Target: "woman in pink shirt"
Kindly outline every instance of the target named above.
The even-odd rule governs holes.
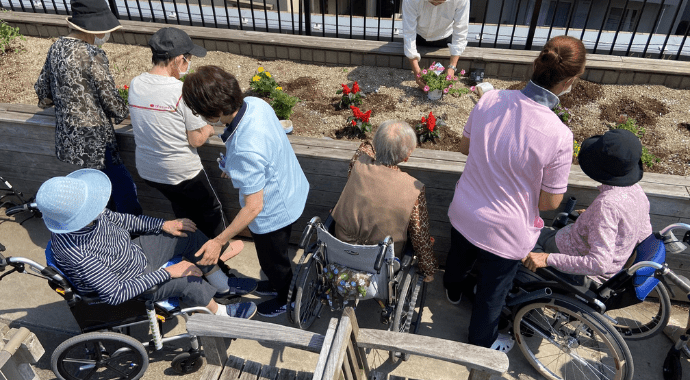
[[[591,276],[596,282],[603,282],[621,270],[636,246],[650,235],[652,231],[649,214],[650,206],[648,198],[637,182],[643,177],[642,148],[640,140],[632,132],[621,129],[608,131],[603,135],[594,136],[584,141],[578,159],[583,172],[596,181],[603,184],[599,187],[600,193],[585,212],[573,223],[559,230],[544,227],[533,251],[524,260],[525,266],[532,270],[548,266],[554,267],[558,271],[576,276],[563,276],[568,280],[579,285],[586,284],[584,275]]]
[[[490,91],[483,96],[469,116],[460,145],[460,151],[468,156],[464,171],[458,183],[448,213],[451,224],[451,247],[447,258],[444,285],[450,303],[459,303],[469,271],[474,267],[478,273],[476,298],[469,328],[469,343],[506,351],[512,347],[512,338],[498,333],[498,324],[501,310],[519,264],[534,247],[543,224],[538,212],[557,208],[565,194],[572,157],[573,134],[552,110],[559,102],[558,96],[568,92],[576,78],[584,72],[586,51],[582,42],[572,37],[559,36],[549,40],[534,62],[534,72],[530,82],[520,91]]]

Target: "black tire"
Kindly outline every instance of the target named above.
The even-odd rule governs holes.
[[[663,376],[664,380],[682,380],[682,367],[680,359],[680,352],[673,347],[669,351],[665,360],[663,364]]]
[[[203,359],[200,352],[183,352],[183,353],[176,355],[172,361],[171,366],[174,371],[179,374],[187,374],[192,373],[198,371],[202,367],[203,363]]]
[[[615,319],[618,323],[612,324],[625,340],[635,341],[649,338],[661,332],[667,325],[670,317],[671,303],[668,291],[660,281],[643,302],[623,308],[612,310],[608,310],[604,313],[610,317]]]
[[[413,265],[405,275],[398,297],[398,303],[396,306],[394,318],[389,330],[397,332],[408,333],[417,307],[417,301],[419,292],[423,285],[423,278],[417,272]],[[406,362],[410,356],[409,352],[404,354],[399,352],[389,351],[389,359],[394,363],[401,359]]]
[[[80,380],[111,379],[134,380],[141,378],[144,374],[149,364],[148,355],[144,346],[137,340],[126,335],[112,332],[91,332],[72,337],[58,346],[51,356],[51,367],[58,380]]]
[[[517,343],[525,357],[535,369],[548,379],[575,379],[579,380],[598,379],[632,380],[634,368],[631,353],[621,335],[607,322],[605,318],[583,303],[563,295],[553,294],[547,299],[540,299],[522,306],[515,314],[513,328]]]
[[[318,272],[317,261],[311,253],[300,269],[298,276],[295,300],[295,306],[294,319],[299,328],[306,330],[311,326],[321,311],[322,304],[321,299],[320,278]]]
[[[286,306],[286,311],[287,317],[289,322],[295,324],[296,320],[294,316],[294,308],[292,304],[295,298],[297,291],[297,282],[299,278],[299,274],[306,260],[313,254],[306,249],[302,250],[302,254],[293,274],[288,294],[288,302]],[[312,246],[311,249],[315,249]]]

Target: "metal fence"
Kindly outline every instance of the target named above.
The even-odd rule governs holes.
[[[490,0],[474,0],[469,3],[471,19],[467,42],[472,46],[530,50],[539,48],[551,37],[565,34],[581,39],[591,53],[683,60],[690,60],[690,47],[686,45],[689,30],[687,20],[680,21],[690,1],[682,0],[639,0],[637,9],[629,8],[630,0],[625,0],[625,6],[620,7],[621,0],[594,1]],[[394,41],[402,41],[401,0],[103,0],[108,2],[115,15],[120,19],[172,24],[343,38]],[[16,11],[59,14],[70,14],[68,0],[0,0],[0,7]],[[659,28],[668,30],[660,34]]]

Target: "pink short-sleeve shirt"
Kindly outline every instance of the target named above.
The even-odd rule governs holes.
[[[544,223],[539,214],[538,205],[540,190],[554,194],[566,193],[573,152],[573,134],[550,108],[517,91],[488,91],[480,100],[470,115],[464,130],[464,136],[470,138],[470,148],[464,172],[456,185],[454,196],[448,212],[450,221],[454,228],[476,246],[504,258],[518,260],[524,258],[534,246]],[[531,83],[531,90],[548,91]],[[555,100],[555,95],[548,93],[551,98]]]

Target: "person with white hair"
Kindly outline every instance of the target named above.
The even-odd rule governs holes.
[[[433,281],[438,264],[433,251],[433,239],[429,234],[429,222],[424,184],[408,174],[401,171],[397,164],[407,161],[416,146],[416,133],[406,122],[395,120],[387,120],[379,126],[374,136],[373,143],[365,142],[360,145],[350,162],[348,180],[331,215],[336,223],[335,232],[338,239],[351,244],[377,244],[387,236],[393,238],[396,257],[401,257],[408,235],[413,249],[419,258],[418,264],[426,282]]]

